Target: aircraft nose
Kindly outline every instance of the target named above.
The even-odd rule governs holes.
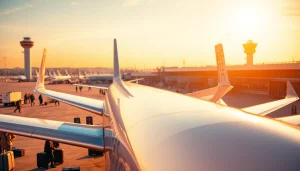
[[[176,134],[171,137],[167,138],[164,142],[159,145],[160,154],[156,157],[155,161],[161,165],[154,169],[163,170],[204,170],[208,171],[227,170],[237,170],[250,171],[254,170],[271,171],[280,171],[284,170],[295,171],[300,171],[300,143],[299,139],[300,135],[298,130],[294,129],[292,137],[290,132],[284,132],[287,131],[291,131],[291,129],[283,130],[278,128],[275,123],[274,128],[266,127],[249,122],[240,122],[231,122],[221,123],[197,127]]]

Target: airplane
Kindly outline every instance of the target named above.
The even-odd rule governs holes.
[[[102,75],[90,75],[85,77],[85,81],[88,83],[98,82],[102,82],[111,84],[113,81],[113,75],[109,74],[104,74]]]
[[[153,170],[157,171],[172,170],[204,170],[208,171],[225,170],[241,170],[245,171],[262,170],[283,171],[281,170],[298,171],[300,167],[298,160],[300,156],[300,131],[298,126],[299,122],[294,123],[287,121],[289,117],[277,119],[265,116],[271,111],[295,101],[299,99],[293,88],[289,86],[287,92],[287,97],[284,99],[243,109],[234,108],[209,101],[169,91],[127,82],[121,80],[116,38],[114,44],[114,67],[113,82],[107,89],[104,101],[48,90],[44,87],[44,80],[46,56],[46,50],[44,50],[40,70],[40,75],[35,88],[36,92],[43,95],[91,112],[103,118],[103,125],[88,125],[7,115],[0,114],[0,131],[7,132],[38,139],[51,140],[71,145],[98,150],[104,152],[105,162],[104,166],[106,170]],[[299,116],[293,116],[300,122]]]
[[[58,75],[55,74],[55,71],[50,82],[48,83],[51,84],[65,83],[69,84],[73,82],[71,79],[72,78],[68,73],[66,69],[66,74],[68,75],[61,75],[59,71],[57,69]]]
[[[49,75],[46,75],[44,76],[45,80],[48,80],[53,78],[54,77],[50,75],[50,73],[49,71],[48,73]],[[39,77],[39,73],[37,69],[36,71],[36,75],[35,78],[37,79]]]
[[[53,77],[49,83],[51,84],[64,83],[68,83],[68,84],[72,83],[71,76],[55,76],[54,79]]]
[[[23,82],[27,81],[27,80],[26,76],[22,75],[18,75],[20,76],[14,76],[9,78],[12,80],[18,80],[18,82]]]

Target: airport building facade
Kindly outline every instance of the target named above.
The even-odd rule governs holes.
[[[300,95],[300,63],[292,63],[288,64],[281,64],[259,65],[248,66],[244,65],[238,66],[232,66],[228,67],[228,71],[229,79],[231,83],[234,87],[230,92],[241,92],[246,93],[267,95],[280,98],[285,97],[286,93],[286,82],[290,81],[298,95]],[[175,84],[181,84],[192,85],[198,88],[203,89],[216,86],[217,84],[217,72],[216,67],[205,67],[199,68],[162,69],[154,74],[157,76],[155,78],[153,73],[150,78],[145,75],[140,74],[136,77],[144,77],[145,81],[158,82],[171,82]]]

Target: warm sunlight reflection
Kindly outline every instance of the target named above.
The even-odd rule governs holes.
[[[229,26],[230,31],[232,35],[240,39],[249,39],[259,37],[264,35],[264,34],[268,29],[268,25],[271,24],[271,20],[270,11],[262,6],[259,6],[249,5],[244,4],[232,9],[232,11],[231,15],[229,19],[229,23],[231,23]]]

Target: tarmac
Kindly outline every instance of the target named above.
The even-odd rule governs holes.
[[[5,107],[0,103],[0,114],[37,118],[69,122],[73,122],[74,117],[81,117],[81,123],[85,123],[85,116],[93,116],[95,126],[97,124],[101,125],[102,122],[101,117],[84,110],[65,104],[61,102],[59,106],[55,106],[53,102],[45,106],[39,106],[38,98],[39,94],[34,93],[36,99],[34,107],[29,104],[24,104],[22,107],[22,113],[13,113],[15,107]],[[105,170],[104,157],[92,157],[88,156],[88,149],[77,147],[64,144],[60,144],[60,146],[64,151],[64,163],[56,166],[56,168],[52,168],[47,170],[56,171],[61,170],[63,167],[80,166],[81,170],[87,170],[91,171],[95,170],[100,171]],[[13,143],[13,147],[25,149],[25,156],[15,159],[15,166],[14,171],[38,171],[46,169],[37,168],[36,154],[43,151],[45,141],[19,136],[16,139]],[[223,99],[227,104],[228,106],[232,106],[237,108],[241,108],[245,107],[277,100],[268,96],[262,95],[228,93]],[[72,94],[97,99],[103,100],[104,96],[99,94],[99,90],[92,88],[91,92],[85,87],[82,92],[76,92],[74,85],[60,84],[58,85],[46,85],[46,89]],[[10,91],[21,91],[23,97],[25,92],[32,93],[35,86],[35,82],[27,82],[23,83],[13,82],[0,82],[0,93],[4,93]],[[290,115],[291,108],[291,104],[270,114],[269,117],[277,117]],[[299,100],[293,103],[300,111],[300,105]],[[43,97],[44,101],[46,101],[48,97]]]
[[[73,122],[73,117],[81,117],[81,123],[85,123],[85,116],[93,116],[94,125],[103,123],[101,117],[97,115],[81,109],[65,104],[61,102],[59,106],[55,106],[53,102],[45,106],[39,106],[38,95],[40,94],[34,93],[36,99],[34,107],[29,104],[22,105],[21,112],[23,113],[13,112],[16,107],[4,107],[3,104],[0,104],[0,114],[5,114],[10,115],[53,120],[68,122]],[[100,171],[104,170],[104,157],[92,157],[88,156],[88,149],[68,145],[60,143],[60,148],[62,148],[64,152],[64,163],[60,165],[56,165],[56,168],[49,169],[47,170],[56,171],[62,170],[63,167],[80,166],[81,170],[86,170],[93,171],[95,170]],[[44,151],[44,142],[46,141],[24,137],[16,135],[16,141],[13,141],[13,147],[25,149],[25,156],[15,159],[15,166],[14,171],[40,171],[46,169],[37,168],[36,154]],[[71,94],[83,96],[91,98],[104,100],[104,96],[99,94],[99,91],[96,89],[92,89],[89,93],[87,88],[83,88],[83,91],[76,93],[75,86],[71,85],[63,84],[57,85],[46,85],[46,89],[58,91]],[[0,93],[4,93],[10,91],[18,91],[22,92],[22,96],[24,96],[24,93],[32,93],[35,86],[35,82],[27,82],[23,83],[13,82],[0,82]],[[43,100],[46,101],[48,97],[43,97]]]

